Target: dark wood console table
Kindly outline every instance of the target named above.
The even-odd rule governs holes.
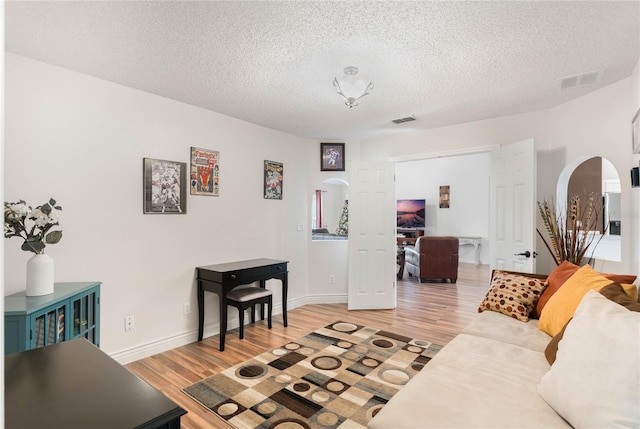
[[[180,429],[180,417],[187,412],[100,350],[83,337],[5,356],[5,423],[7,429],[97,429],[128,428],[151,429]]]
[[[198,301],[199,324],[198,331],[198,341],[202,341],[204,324],[204,291],[216,293],[219,298],[220,330],[220,351],[224,351],[225,341],[225,336],[227,329],[227,303],[226,294],[235,287],[259,281],[262,288],[266,288],[266,279],[280,279],[282,283],[283,324],[287,327],[287,302],[288,280],[287,261],[263,258],[197,267]]]

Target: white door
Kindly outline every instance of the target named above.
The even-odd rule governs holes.
[[[533,138],[502,147],[491,151],[490,203],[490,269],[500,269],[533,273],[535,269],[535,217],[537,212],[535,182],[535,148]]]
[[[348,310],[367,309],[388,309],[396,307],[396,250],[395,227],[396,223],[395,212],[395,164],[387,162],[352,162],[349,169],[350,196],[349,205],[349,233]]]

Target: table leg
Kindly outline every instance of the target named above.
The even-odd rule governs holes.
[[[283,310],[283,323],[286,328],[288,326],[287,317],[287,306],[288,284],[288,274],[289,273],[285,272],[281,280],[282,280],[282,285],[283,291],[282,295],[283,303],[282,302]]]
[[[203,337],[204,311],[204,291],[202,283],[199,279],[198,281],[197,297],[198,303],[198,341],[202,341]]]
[[[398,253],[397,258],[397,263],[399,267],[397,275],[397,279],[401,280],[403,277],[404,270],[405,264],[405,254],[403,250],[402,252]]]
[[[219,305],[220,323],[220,332],[219,337],[220,347],[220,351],[224,351],[225,347],[225,337],[227,329],[227,307],[226,296],[224,292],[218,294],[219,299],[220,307]]]
[[[264,305],[262,304],[260,304],[260,316],[261,320],[264,320]],[[260,280],[259,282],[259,286],[264,289],[266,289],[266,281],[264,280]]]

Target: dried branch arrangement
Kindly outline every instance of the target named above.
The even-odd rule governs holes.
[[[579,266],[591,245],[595,248],[605,232],[599,229],[599,215],[601,211],[601,199],[592,193],[583,200],[578,196],[571,197],[568,208],[565,212],[557,211],[553,200],[549,201],[538,202],[538,208],[544,224],[548,237],[546,237],[537,229],[538,234],[553,257],[556,264],[559,265],[566,260]],[[592,262],[590,257],[588,262]]]

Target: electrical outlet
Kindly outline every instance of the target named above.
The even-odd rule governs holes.
[[[303,223],[298,223],[297,226],[297,231],[303,231],[303,227],[304,227]]]
[[[183,315],[186,315],[190,314],[190,303],[187,302],[183,304]]]
[[[329,283],[331,284],[335,284],[335,275],[329,275]]]
[[[134,316],[126,316],[125,319],[125,331],[130,331],[134,329],[135,325],[135,321]]]

